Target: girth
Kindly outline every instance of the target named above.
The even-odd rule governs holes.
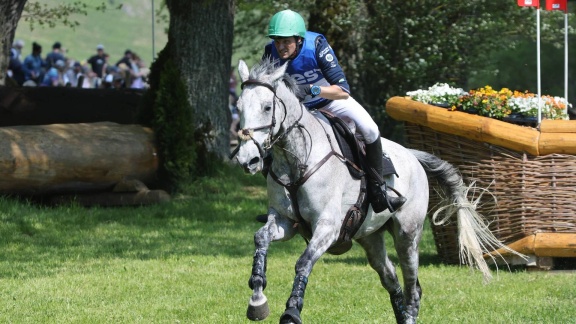
[[[362,173],[359,195],[356,203],[350,207],[346,214],[341,227],[338,239],[326,252],[338,255],[347,252],[352,246],[351,240],[364,221],[367,213],[368,207],[366,184],[366,176]],[[341,161],[348,161],[340,154],[331,150],[325,157],[310,169],[301,177],[296,181],[287,183],[283,181],[275,174],[271,167],[269,173],[273,180],[287,190],[290,196],[291,205],[294,213],[298,220],[296,224],[300,233],[308,243],[307,237],[311,237],[312,233],[311,229],[300,214],[297,193],[301,186],[322,166],[333,156],[337,156]]]

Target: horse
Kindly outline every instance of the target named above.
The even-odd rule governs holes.
[[[351,175],[325,116],[317,111],[308,111],[299,100],[296,81],[286,74],[287,63],[276,68],[274,61],[262,60],[249,70],[245,62],[240,60],[238,70],[242,83],[242,91],[237,104],[240,115],[239,145],[232,155],[247,174],[254,174],[263,171],[265,158],[271,153],[273,157],[267,176],[267,194],[269,203],[265,223],[254,235],[255,249],[249,285],[252,291],[246,316],[251,320],[264,320],[270,313],[265,293],[267,252],[272,241],[286,241],[298,235],[305,236],[307,246],[295,264],[295,276],[292,289],[279,323],[300,323],[307,281],[314,265],[338,240],[346,213],[357,200],[362,181]],[[481,215],[475,211],[475,202],[466,198],[471,186],[466,186],[456,167],[432,154],[407,148],[383,138],[383,149],[394,164],[397,175],[390,184],[408,199],[403,206],[392,213],[388,210],[378,213],[369,208],[362,223],[352,237],[365,251],[369,264],[378,274],[382,285],[389,294],[397,323],[415,323],[418,316],[422,291],[418,278],[419,253],[418,247],[427,213],[429,198],[428,176],[435,177],[447,194],[445,204],[432,216],[457,214],[461,261],[479,269],[487,282],[492,276],[482,253],[500,248],[510,250],[495,238],[486,225]],[[401,287],[393,264],[387,255],[383,234],[387,231],[393,236],[404,283]]]

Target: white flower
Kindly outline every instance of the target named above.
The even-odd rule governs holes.
[[[407,92],[407,96],[411,97],[411,99],[425,103],[431,104],[438,103],[444,103],[455,104],[458,98],[466,93],[463,89],[459,88],[454,88],[445,83],[437,83],[426,90],[419,89],[419,90]]]

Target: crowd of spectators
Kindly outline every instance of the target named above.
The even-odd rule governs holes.
[[[83,88],[135,88],[139,89],[147,87],[147,78],[149,71],[140,57],[134,52],[129,49],[125,50],[124,56],[114,63],[110,63],[110,58],[102,44],[97,45],[95,54],[83,61],[79,61],[66,56],[66,51],[60,42],[55,42],[50,52],[43,58],[41,45],[35,42],[32,43],[32,49],[30,54],[25,56],[22,53],[25,43],[21,40],[16,40],[11,49],[7,77],[20,86],[43,86],[52,87],[63,86]]]

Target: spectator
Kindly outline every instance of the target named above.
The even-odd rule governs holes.
[[[133,58],[133,54],[131,50],[129,49],[128,49],[124,52],[124,56],[115,64],[119,68],[121,64],[125,64],[127,67],[131,69],[132,62]]]
[[[25,80],[25,74],[22,63],[20,59],[21,50],[25,42],[18,40],[14,44],[11,50],[8,68],[7,76],[15,81],[17,85],[21,86]]]
[[[140,89],[144,88],[144,77],[148,74],[148,70],[146,69],[144,64],[142,60],[136,53],[132,53],[131,68],[132,78],[130,81],[130,88]]]
[[[31,86],[35,86],[39,84],[43,79],[44,75],[44,70],[46,66],[44,61],[41,56],[42,48],[37,42],[33,42],[32,47],[32,53],[25,58],[22,66],[24,71],[25,79],[25,85]]]
[[[22,59],[21,54],[23,48],[25,44],[24,41],[20,40],[16,40],[13,45],[11,49],[11,57],[16,57],[21,63]]]
[[[237,84],[237,80],[233,69],[232,68],[229,80],[229,90],[231,95],[237,100],[238,97],[236,92]]]
[[[83,83],[82,84],[82,88],[94,88],[98,86],[99,86],[98,81],[95,79],[98,79],[97,75],[92,71],[91,67],[87,64],[83,64],[82,66],[84,77]]]
[[[64,86],[66,83],[65,78],[64,80],[65,62],[62,60],[57,60],[52,67],[48,70],[43,79],[40,85],[43,86],[51,87]]]
[[[52,47],[52,51],[46,55],[46,66],[47,70],[54,66],[55,62],[56,62],[61,59],[62,63],[66,61],[60,42],[55,42]]]
[[[98,79],[100,79],[102,79],[105,73],[106,61],[106,57],[104,51],[104,45],[100,44],[96,46],[97,54],[89,58],[87,62],[91,65],[91,69],[95,74],[97,78],[99,78],[95,80],[98,84],[96,85],[97,87],[100,83]]]
[[[67,86],[76,87],[82,87],[83,85],[84,76],[83,69],[81,63],[76,61],[72,63],[70,67],[65,71],[65,78],[67,81],[65,85]]]
[[[115,68],[111,68],[108,73],[103,80],[102,84],[102,88],[107,89],[118,89],[123,88],[125,87],[124,78],[120,72]]]

